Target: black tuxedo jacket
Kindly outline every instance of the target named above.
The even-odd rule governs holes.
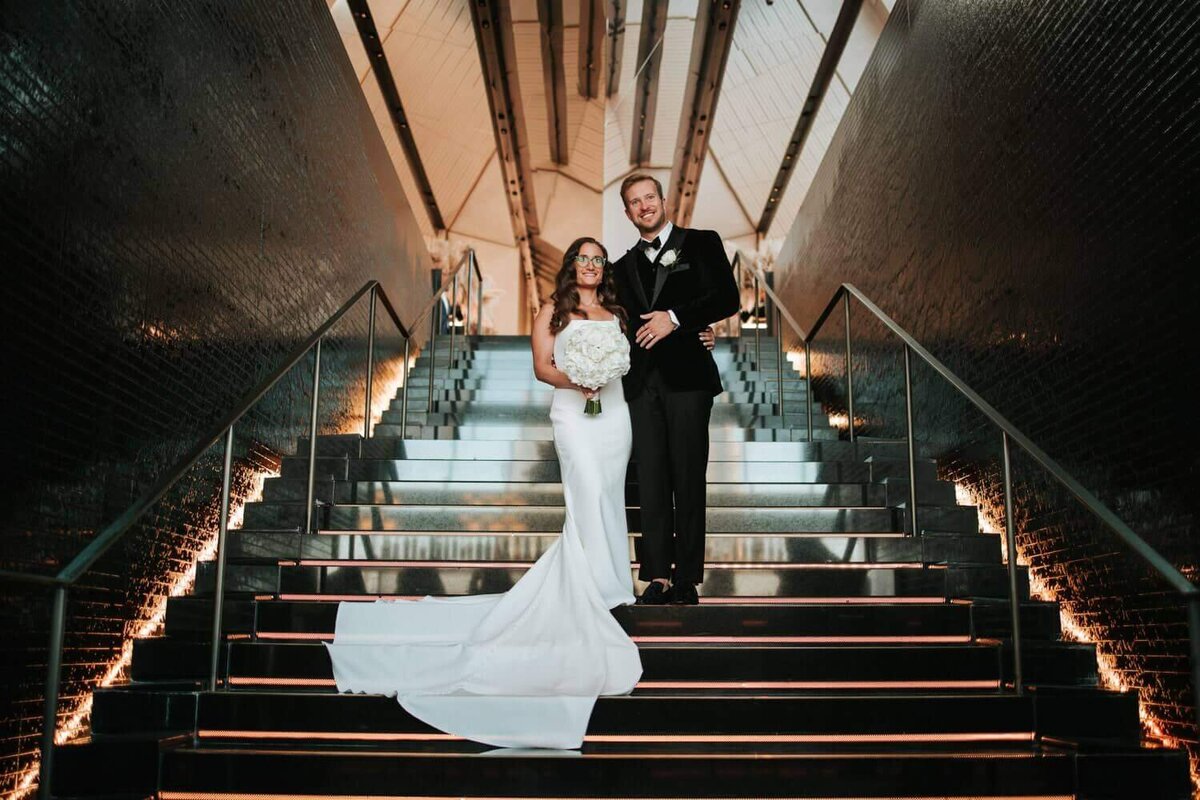
[[[626,399],[633,399],[641,393],[648,373],[656,368],[671,391],[708,390],[715,396],[723,390],[714,360],[697,335],[704,327],[734,314],[739,308],[739,293],[720,237],[715,231],[687,229],[675,226],[653,265],[639,247],[632,248],[614,264],[619,300],[629,316],[628,332],[631,344],[631,369],[623,380]],[[645,322],[639,316],[652,310],[674,311],[681,327],[649,350],[639,347],[635,340],[636,331]],[[654,282],[648,297],[640,275],[640,270],[654,270]],[[661,264],[664,255],[673,250],[678,258],[670,267]]]

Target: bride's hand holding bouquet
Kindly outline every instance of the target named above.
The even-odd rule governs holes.
[[[629,370],[630,364],[628,340],[618,325],[599,325],[588,325],[571,332],[563,347],[563,357],[557,366],[573,383],[582,388],[586,399],[584,414],[591,416],[601,413],[602,409],[598,390],[612,381],[625,375]]]

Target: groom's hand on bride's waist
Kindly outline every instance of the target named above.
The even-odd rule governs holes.
[[[673,320],[669,311],[652,311],[646,314],[641,315],[642,319],[647,321],[638,329],[636,336],[636,344],[648,350],[675,331],[678,326]]]

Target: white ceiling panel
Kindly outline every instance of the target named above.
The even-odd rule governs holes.
[[[480,175],[478,182],[457,216],[447,222],[453,232],[509,246],[514,244],[513,227],[504,187],[504,182],[499,160],[492,155]]]
[[[433,235],[434,229],[422,197],[419,192],[402,145],[396,133],[377,82],[372,73],[368,73],[367,79],[362,84],[363,92],[404,191],[405,196],[423,234],[427,237]]]
[[[385,36],[394,26],[398,18],[409,4],[411,0],[369,0],[368,5],[377,29],[381,36]],[[339,0],[341,4],[346,0]]]
[[[818,167],[841,120],[849,101],[849,96],[842,84],[836,80],[831,83],[801,152],[799,162],[791,177],[767,236],[772,239],[786,237],[812,182]]]
[[[554,167],[550,158],[550,140],[548,128],[549,113],[547,107],[541,51],[540,29],[536,16],[529,20],[518,22],[514,14],[513,35],[517,58],[518,89],[525,120],[525,130],[528,137],[532,162],[529,166],[534,169]]]
[[[496,147],[472,23],[466,0],[411,0],[404,8],[384,42],[385,52],[437,201],[445,219],[455,218]]]
[[[782,2],[769,6],[763,3],[744,3],[736,23],[733,48],[726,68],[710,146],[719,159],[729,183],[755,221],[761,216],[824,49],[824,42],[797,2]]]
[[[658,79],[658,88],[651,151],[651,161],[656,166],[670,168],[675,156],[681,118],[688,78],[695,24],[695,3],[681,3],[671,2],[665,35],[661,45],[662,57]],[[677,12],[677,6],[685,6]]]
[[[707,156],[705,167],[701,175],[690,227],[715,230],[725,239],[754,235],[757,221],[749,211],[742,206],[740,200],[728,183],[722,169],[723,165],[710,150]]]

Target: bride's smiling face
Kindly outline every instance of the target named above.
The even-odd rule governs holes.
[[[578,287],[582,289],[597,289],[602,283],[605,265],[596,263],[596,259],[603,260],[604,254],[600,247],[593,243],[587,242],[582,245],[575,263],[576,281]]]

